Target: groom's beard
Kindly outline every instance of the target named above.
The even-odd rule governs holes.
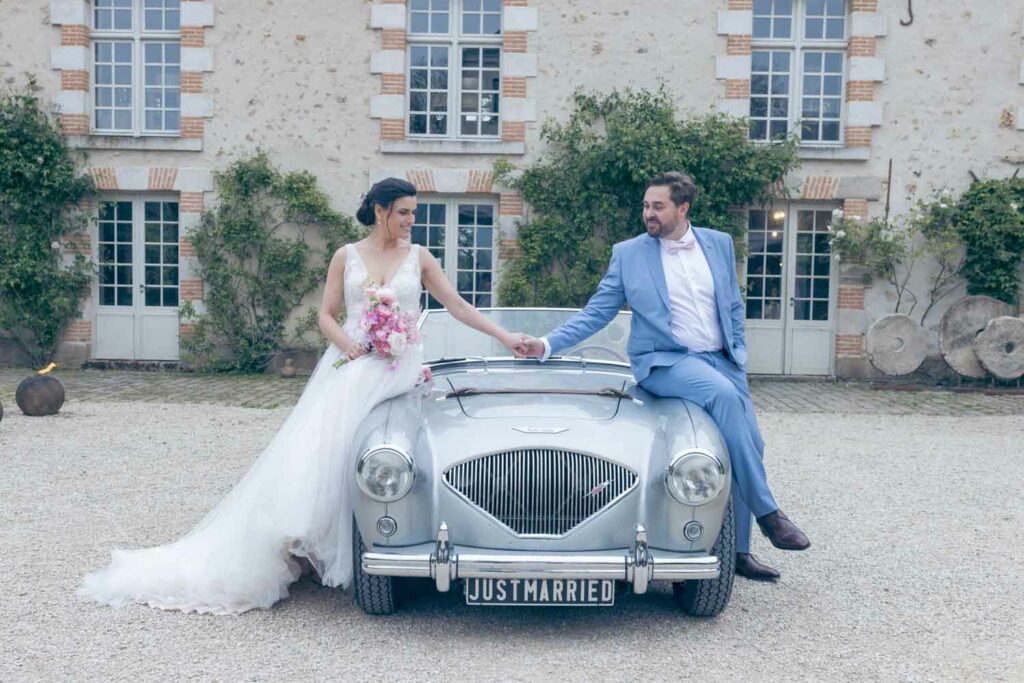
[[[666,237],[674,232],[678,226],[671,224],[663,224],[656,219],[650,219],[645,224],[646,231],[651,237],[660,238]]]

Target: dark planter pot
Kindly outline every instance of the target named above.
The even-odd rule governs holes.
[[[16,403],[25,415],[32,416],[43,416],[56,414],[63,405],[65,398],[64,388],[60,381],[48,375],[28,377],[20,383],[16,391]]]

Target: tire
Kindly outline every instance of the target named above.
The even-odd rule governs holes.
[[[361,564],[361,556],[366,549],[357,525],[353,519],[353,585],[355,602],[366,614],[375,615],[381,615],[394,613],[398,606],[398,580],[394,577],[368,574],[363,571]]]
[[[710,552],[720,559],[720,576],[716,579],[686,581],[673,583],[673,593],[675,601],[682,610],[689,615],[699,617],[714,617],[720,614],[729,603],[735,574],[736,543],[734,509],[732,500],[730,496],[720,533]]]

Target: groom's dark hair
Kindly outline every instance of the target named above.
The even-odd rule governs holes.
[[[654,176],[647,184],[647,188],[654,186],[668,186],[670,190],[671,201],[678,206],[688,202],[692,210],[693,202],[697,193],[696,187],[691,177],[682,173],[676,172],[662,172]]]

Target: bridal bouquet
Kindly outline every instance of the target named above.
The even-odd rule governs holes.
[[[366,339],[365,345],[368,351],[387,361],[393,370],[397,365],[400,356],[409,346],[421,342],[414,315],[402,313],[394,291],[388,288],[371,285],[367,287],[368,303],[358,324]],[[332,364],[337,369],[348,362],[349,358],[343,358]]]

